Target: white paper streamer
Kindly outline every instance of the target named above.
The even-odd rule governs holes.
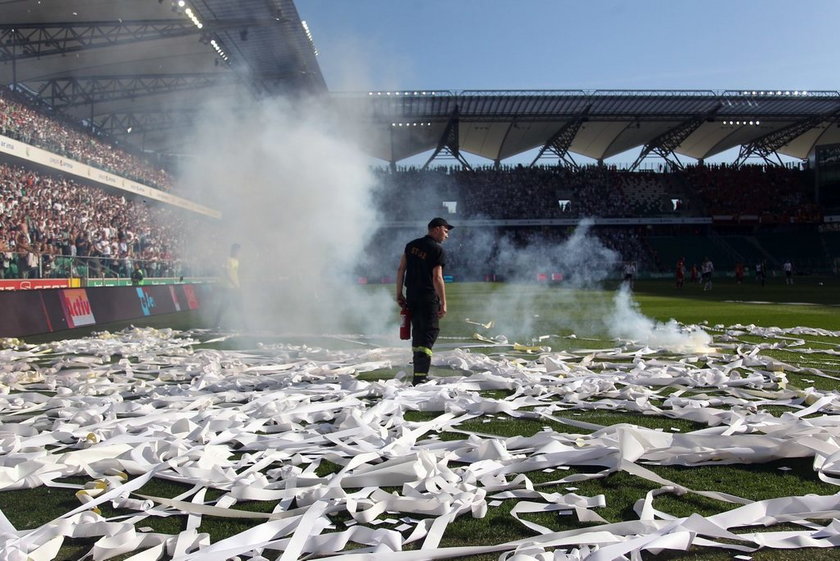
[[[66,538],[97,537],[90,557],[98,560],[137,550],[130,559],[229,559],[233,557],[296,559],[304,556],[379,559],[434,559],[496,551],[502,559],[605,560],[696,545],[750,552],[758,548],[835,547],[840,541],[837,497],[788,497],[756,502],[711,490],[690,490],[660,477],[641,464],[694,465],[764,462],[787,458],[811,458],[821,480],[840,485],[840,397],[834,392],[789,388],[786,373],[806,371],[762,354],[762,350],[793,348],[812,357],[838,355],[836,344],[804,342],[803,337],[838,338],[839,333],[807,328],[784,329],[741,326],[708,328],[720,352],[684,355],[626,343],[613,348],[553,351],[521,346],[527,357],[469,353],[469,344],[436,353],[434,366],[460,372],[414,388],[398,379],[364,382],[356,374],[407,363],[408,349],[361,344],[348,351],[278,344],[245,351],[219,351],[199,348],[200,332],[184,334],[168,330],[138,329],[39,346],[0,348],[0,492],[46,485],[67,487],[62,478],[88,475],[93,483],[79,491],[80,506],[35,529],[18,530],[0,510],[0,559],[53,559]],[[619,469],[659,485],[635,505],[639,520],[608,524],[598,513],[606,498],[541,492],[538,487],[605,477]],[[511,501],[512,518],[535,536],[509,543],[441,549],[447,526],[459,516],[484,517],[492,507],[490,501]],[[683,432],[655,430],[629,424],[602,426],[573,419],[578,409],[622,410],[696,422],[705,428]],[[462,429],[463,422],[492,416],[554,421],[584,432],[542,431],[533,435],[505,438]],[[710,517],[676,518],[654,507],[656,495],[694,493],[741,506]],[[255,520],[253,528],[213,544],[198,528],[205,515]],[[527,519],[528,513],[553,512],[599,526],[559,533]],[[139,531],[145,517],[164,514],[187,516],[186,530],[174,536]],[[193,490],[171,500],[149,495],[141,488],[153,477],[190,484]],[[569,474],[538,486],[526,474],[583,465],[602,468],[594,473]],[[800,524],[801,531],[732,533],[731,529],[790,522]],[[246,512],[235,507],[245,499],[278,503],[273,513]],[[106,521],[94,509],[105,501],[134,515]],[[344,512],[353,519],[346,530],[334,530],[329,515]],[[414,410],[436,414],[429,420],[411,424],[403,415]],[[333,475],[319,477],[315,469],[325,460],[341,466]],[[462,432],[465,440],[445,441],[434,438],[439,431]],[[508,390],[505,400],[483,397],[481,390]],[[766,406],[786,406],[792,411],[778,416],[763,412]],[[224,493],[211,505],[204,496],[210,487]],[[505,341],[493,340],[497,352],[517,350]],[[759,345],[739,339],[745,335],[763,338]],[[805,519],[830,520],[824,528]],[[342,554],[350,541],[360,550]],[[418,545],[418,551],[401,551],[408,543]]]

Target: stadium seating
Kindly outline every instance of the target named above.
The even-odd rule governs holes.
[[[452,271],[459,269],[461,279],[493,278],[499,247],[558,246],[570,235],[574,221],[586,217],[631,219],[626,226],[597,226],[592,232],[623,261],[636,261],[641,272],[671,273],[678,258],[684,257],[688,267],[710,256],[719,271],[731,271],[739,261],[750,268],[761,259],[772,268],[791,257],[798,271],[829,271],[840,256],[840,233],[831,227],[816,231],[823,218],[812,197],[813,176],[805,169],[763,166],[690,166],[682,170],[630,171],[608,166],[586,166],[576,169],[557,166],[413,169],[375,168],[374,200],[382,217],[397,221],[426,221],[431,216],[453,212],[458,219],[528,220],[531,225],[462,230],[450,241]],[[143,205],[61,177],[7,163],[0,165],[0,252],[6,256],[0,269],[1,276],[127,275],[132,259],[146,262],[149,276],[181,273],[186,266],[196,270],[209,259],[188,252],[184,235],[191,221],[171,207]],[[171,189],[173,179],[138,156],[114,147],[5,90],[0,91],[0,132],[159,188]],[[375,235],[360,268],[364,276],[385,280],[393,275],[392,266],[401,249],[392,230]],[[669,225],[682,217],[714,217],[714,225],[698,229]],[[26,223],[32,252],[38,256],[36,268],[26,261],[21,246],[21,226]],[[538,265],[542,273],[553,274],[551,262]],[[99,242],[110,247],[87,251],[83,247]],[[569,219],[562,227],[556,219]]]
[[[98,188],[77,183],[67,178],[45,174],[20,166],[0,162],[0,278],[41,278],[75,276],[129,276],[132,261],[141,261],[149,276],[181,276],[186,267],[195,270],[198,264],[185,262],[183,247],[185,234],[199,218],[171,207],[152,205],[107,193]]]
[[[775,264],[780,265],[789,258],[796,266],[799,272],[807,272],[822,268],[826,262],[826,253],[822,237],[816,230],[807,232],[795,231],[760,233],[756,235],[756,239],[772,258]]]
[[[122,147],[112,145],[103,138],[91,135],[90,131],[79,129],[72,123],[62,120],[58,115],[48,115],[17,94],[5,88],[0,88],[0,134],[44,149],[132,180],[160,189],[168,191],[172,190],[173,180],[166,171],[152,165],[145,157],[133,154]]]

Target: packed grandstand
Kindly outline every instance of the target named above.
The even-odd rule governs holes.
[[[426,217],[446,212],[475,226],[462,229],[453,247],[449,273],[454,279],[477,280],[510,278],[502,264],[493,263],[491,247],[476,257],[473,241],[492,230],[494,239],[520,245],[561,242],[581,218],[595,218],[593,232],[624,261],[636,261],[641,275],[669,274],[677,260],[684,257],[688,269],[709,257],[723,275],[740,265],[750,270],[761,262],[771,271],[780,270],[784,261],[793,260],[798,274],[833,272],[840,252],[840,236],[835,225],[824,223],[824,209],[815,202],[814,174],[807,164],[762,165],[692,165],[679,169],[664,165],[638,172],[602,164],[573,168],[559,165],[407,168],[383,166],[374,170],[376,205],[386,227],[369,246],[370,254],[357,273],[372,282],[389,281],[396,258],[390,245],[376,242],[389,237],[388,222],[423,221]],[[0,163],[0,278],[128,277],[137,262],[149,277],[173,277],[213,275],[212,257],[194,253],[185,235],[201,220],[184,220],[189,211],[106,189],[99,185],[9,157]],[[177,180],[139,155],[53,115],[49,110],[5,89],[0,94],[0,134],[158,189],[177,193]],[[553,267],[549,264],[519,275],[521,280],[536,280]],[[408,206],[405,192],[416,194]]]

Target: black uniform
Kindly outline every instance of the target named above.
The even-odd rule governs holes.
[[[406,303],[411,313],[412,329],[412,345],[415,376],[425,376],[429,371],[432,354],[432,348],[440,332],[438,314],[441,304],[433,283],[433,271],[436,266],[445,267],[445,253],[440,243],[428,235],[410,242],[405,246],[406,268],[405,280],[406,292]]]

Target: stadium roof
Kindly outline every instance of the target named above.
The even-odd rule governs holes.
[[[165,151],[179,142],[178,136],[169,134],[187,122],[199,92],[209,97],[219,97],[327,91],[311,41],[292,0],[14,0],[5,0],[0,7],[0,82],[27,92],[73,118],[93,123],[99,130],[147,149]]]
[[[536,159],[551,157],[575,166],[574,154],[601,161],[640,147],[639,160],[654,154],[681,166],[680,155],[701,161],[740,145],[739,163],[755,156],[777,164],[779,154],[802,159],[808,158],[817,144],[840,143],[840,93],[832,91],[600,91],[399,91],[333,95],[340,112],[360,116],[365,146],[371,154],[390,163],[432,150],[430,159],[447,156],[463,161],[465,151],[497,162],[538,148]]]
[[[188,129],[199,98],[239,99],[243,96],[324,94],[327,90],[311,39],[291,0],[5,0],[0,6],[0,81],[37,97],[51,107],[123,141],[154,152],[183,152],[185,147],[179,132]],[[466,164],[465,153],[496,162],[535,150],[536,159],[551,158],[576,166],[575,154],[602,161],[636,148],[642,158],[653,154],[679,164],[681,156],[704,160],[740,145],[739,162],[755,156],[774,162],[778,154],[806,159],[817,144],[840,143],[840,93],[833,91],[563,91],[410,91],[337,93],[330,96],[341,114],[361,122],[361,143],[372,156],[393,163],[428,151],[433,158],[452,157]]]

